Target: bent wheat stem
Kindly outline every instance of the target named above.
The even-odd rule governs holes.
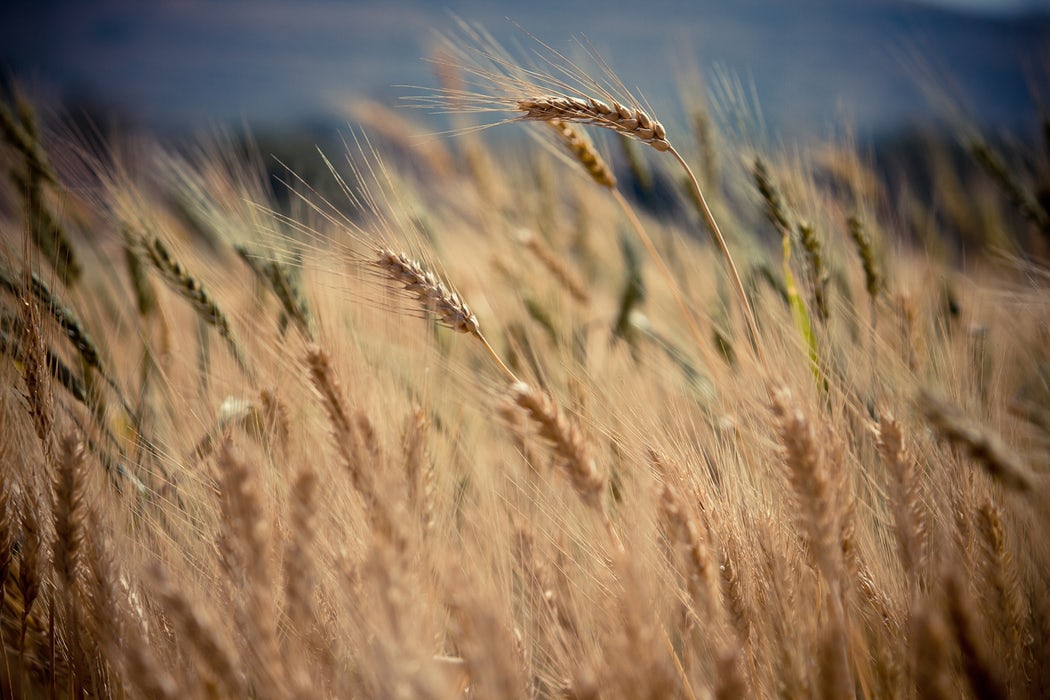
[[[734,261],[724,237],[707,203],[697,179],[688,164],[675,148],[669,144],[667,150],[679,163],[685,171],[708,228],[710,229],[723,255],[737,294],[740,300],[756,357],[761,365],[765,365],[761,341],[753,311]]]

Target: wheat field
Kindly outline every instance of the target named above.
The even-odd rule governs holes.
[[[544,45],[549,62],[525,68],[469,29],[434,61],[440,85],[416,100],[452,112],[457,137],[436,137],[424,114],[364,104],[341,152],[313,153],[327,175],[311,181],[257,150],[221,137],[178,148],[144,137],[90,135],[14,94],[3,105],[0,265],[0,580],[3,584],[1,686],[5,697],[382,697],[427,698],[1044,697],[1050,694],[1050,485],[1050,221],[1039,191],[1050,177],[1045,147],[1007,152],[968,128],[926,145],[927,185],[884,177],[849,138],[788,150],[734,131],[733,100],[682,96],[694,127],[666,127],[603,66],[585,69]],[[964,143],[970,165],[958,168],[948,144]]]

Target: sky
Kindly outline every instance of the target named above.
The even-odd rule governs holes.
[[[582,31],[631,87],[639,86],[651,104],[676,103],[682,72],[697,71],[709,85],[716,75],[733,75],[754,88],[764,115],[785,134],[818,132],[847,114],[862,129],[882,129],[930,115],[931,107],[916,76],[926,70],[970,104],[982,120],[998,125],[1018,121],[1035,112],[1031,86],[1050,74],[1050,0],[938,0],[922,3],[903,0],[737,0],[648,0],[644,5],[536,0],[528,3],[452,0],[443,8],[426,0],[371,2],[327,0],[86,0],[74,1],[5,2],[0,14],[0,70],[33,90],[117,109],[143,124],[163,129],[204,127],[211,123],[236,122],[277,125],[346,119],[346,105],[364,95],[395,105],[406,90],[395,85],[434,85],[436,81],[426,60],[437,34],[455,29],[450,12],[486,27],[504,41],[522,41],[523,34],[508,18],[560,49]]]
[[[1006,14],[1022,12],[1028,10],[1046,10],[1050,5],[1050,0],[927,0],[927,4],[938,5],[946,8],[993,14]]]

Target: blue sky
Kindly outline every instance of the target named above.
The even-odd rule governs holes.
[[[506,16],[558,47],[566,46],[571,35],[584,32],[632,87],[639,84],[653,105],[672,100],[679,85],[663,78],[677,66],[695,66],[708,77],[717,68],[753,82],[767,118],[788,133],[821,130],[847,113],[863,128],[883,128],[930,111],[915,80],[917,54],[936,69],[989,120],[1002,123],[1033,109],[1029,87],[1050,65],[1050,21],[1010,21],[1018,12],[1050,9],[1050,0],[937,0],[932,4],[965,8],[965,14],[929,10],[928,4],[895,0],[740,0],[731,4],[717,0],[650,0],[642,6],[533,0],[528,3],[452,0],[447,9],[484,25],[506,41],[522,38]],[[363,94],[396,103],[398,84],[434,84],[434,79],[425,61],[436,32],[453,29],[447,11],[425,0],[370,2],[247,0],[103,0],[94,2],[8,2],[0,12],[0,64],[28,85],[114,104],[149,125],[182,126],[241,120],[273,125],[314,118],[339,119],[347,102]]]

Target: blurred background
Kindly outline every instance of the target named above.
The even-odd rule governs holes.
[[[755,91],[767,128],[786,142],[822,137],[847,122],[860,134],[876,136],[931,121],[946,110],[923,89],[933,83],[952,96],[978,123],[989,129],[1030,131],[1038,125],[1050,81],[1050,0],[846,0],[742,0],[738,2],[653,0],[627,7],[609,3],[536,0],[527,3],[452,0],[444,6],[424,0],[369,2],[325,0],[157,0],[4,2],[0,22],[0,74],[5,82],[15,80],[29,91],[81,111],[165,132],[184,132],[230,124],[265,130],[326,130],[345,126],[351,105],[362,96],[395,106],[401,96],[420,92],[397,85],[434,86],[437,81],[425,58],[432,53],[436,34],[454,29],[452,14],[482,24],[504,43],[525,39],[516,24],[562,50],[574,35],[583,34],[606,57],[627,85],[643,94],[666,123],[676,119],[664,110],[681,108],[682,76],[699,75],[707,86],[716,72],[737,77]]]

